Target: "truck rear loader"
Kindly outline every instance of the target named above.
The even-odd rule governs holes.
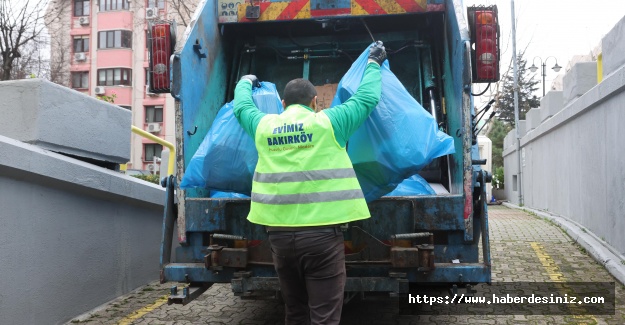
[[[476,142],[476,113],[473,107],[472,83],[492,83],[499,79],[499,34],[496,6],[464,8],[461,0],[207,0],[200,3],[178,46],[174,47],[173,22],[153,22],[150,26],[150,88],[152,92],[170,92],[176,101],[176,174],[165,177],[166,196],[161,253],[161,281],[187,283],[181,291],[173,286],[169,302],[186,304],[215,283],[230,283],[234,294],[246,298],[278,294],[279,288],[265,229],[246,220],[250,205],[247,198],[211,198],[209,189],[182,190],[178,186],[189,162],[208,131],[218,110],[233,98],[235,84],[243,75],[254,74],[264,81],[272,81],[280,91],[293,78],[307,78],[317,87],[321,106],[329,105],[337,85],[356,57],[375,40],[383,40],[391,69],[412,96],[435,118],[440,128],[454,138],[455,153],[435,160],[419,173],[436,189],[437,195],[383,197],[368,204],[372,218],[344,225],[347,279],[345,290],[348,299],[356,295],[387,294],[392,297],[407,293],[411,286],[443,284],[456,288],[492,281],[485,183],[490,181],[490,175],[479,167],[486,162],[479,157]]]

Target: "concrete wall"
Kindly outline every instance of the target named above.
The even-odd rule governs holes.
[[[625,57],[623,54],[625,51],[625,17],[623,17],[602,40],[601,45],[603,60],[603,77],[607,76],[618,70],[621,66],[625,65]]]
[[[504,189],[505,197],[509,202],[519,205],[519,200],[518,183],[514,184],[518,181],[518,158],[516,152],[516,138],[515,131],[514,129],[505,137],[510,139],[508,146],[504,148],[503,154],[504,160]]]
[[[0,235],[0,273],[2,280],[0,295],[0,324],[55,324],[64,322],[151,281],[159,278],[159,256],[164,194],[164,190],[157,186],[120,173],[104,169],[12,139],[0,136]]]
[[[131,112],[120,107],[41,79],[28,79],[0,82],[0,126],[0,135],[32,144],[57,152],[102,161],[117,163],[126,163],[130,157]]]
[[[518,205],[519,203],[519,191],[518,161],[518,157],[516,153],[517,140],[516,129],[513,129],[508,133],[504,139],[504,146],[502,154],[504,159],[504,184],[503,195],[508,201]],[[519,120],[519,136],[522,137],[526,134],[526,127],[527,125],[526,120]]]
[[[550,113],[537,126],[534,119],[531,128],[521,139],[521,153],[523,200],[525,206],[565,217],[578,223],[615,248],[622,254],[625,250],[625,238],[622,234],[625,227],[625,153],[623,142],[625,136],[625,65],[612,71],[598,84],[580,94],[580,89],[588,88],[596,79],[587,63],[577,63],[584,66],[574,67],[564,79],[564,101],[560,101],[562,94],[553,94],[551,99],[543,101],[541,105],[548,104]],[[518,192],[513,191],[512,180],[518,169],[513,130],[506,138],[504,153],[506,195],[511,202],[518,204]],[[564,107],[555,107],[563,102]]]

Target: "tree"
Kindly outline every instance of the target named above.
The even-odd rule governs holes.
[[[503,142],[505,137],[512,128],[511,126],[506,124],[497,118],[493,118],[491,122],[487,136],[492,142],[492,170],[496,172],[494,174],[493,185],[499,188],[503,188]]]
[[[53,53],[50,58],[49,65],[49,72],[48,77],[50,81],[68,87],[70,86],[70,71],[71,55],[72,51],[67,51],[73,46],[71,37],[67,37],[67,31],[71,29],[72,13],[72,0],[50,0],[45,18],[45,22],[49,36],[49,44],[51,53]]]
[[[23,68],[32,64],[42,63],[37,59],[32,60],[32,56],[33,52],[39,52],[39,47],[35,43],[39,40],[44,27],[43,20],[47,1],[34,1],[26,0],[22,2],[21,8],[8,0],[0,0],[0,80],[7,80],[25,75],[29,75],[33,72],[25,71],[18,71],[18,67]]]
[[[9,75],[9,79],[14,80],[14,79],[37,78],[49,78],[49,61],[47,57],[46,41],[42,40],[40,41],[34,41],[23,45],[19,51],[20,56],[14,60]]]
[[[180,22],[181,27],[187,27],[194,12],[197,8],[198,1],[180,0],[170,0],[170,5],[177,17],[172,17]]]
[[[504,167],[499,167],[495,169],[492,180],[492,184],[495,188],[500,189],[504,189]]]
[[[507,125],[498,118],[493,118],[487,136],[492,142],[492,162],[493,170],[497,167],[503,167],[503,158],[502,154],[503,150],[503,143],[505,136],[509,133],[512,128],[510,125]]]
[[[532,108],[540,107],[540,99],[534,93],[538,88],[536,85],[540,82],[534,79],[534,76],[529,74],[526,65],[526,61],[523,57],[523,51],[517,55],[518,75],[518,83],[519,89],[518,93],[519,113],[519,120],[525,120],[525,114]],[[502,79],[502,86],[496,95],[495,107],[498,111],[498,118],[505,123],[513,127],[515,126],[514,109],[514,86],[513,69],[509,68]]]

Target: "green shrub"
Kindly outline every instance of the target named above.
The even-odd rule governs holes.
[[[495,188],[502,189],[504,188],[504,167],[497,167],[493,176],[492,183]]]
[[[148,175],[132,175],[132,176],[142,180],[156,184],[160,184],[160,176],[157,174],[152,174]]]

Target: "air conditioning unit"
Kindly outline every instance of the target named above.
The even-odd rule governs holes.
[[[150,89],[149,85],[146,85],[146,90],[145,88],[146,95],[151,96],[157,96],[158,94],[151,92]]]
[[[161,129],[161,125],[158,123],[148,123],[147,130],[148,132],[153,133],[159,132]]]
[[[153,172],[155,169],[155,165],[153,164],[149,164],[148,163],[147,168],[150,172]]]
[[[90,21],[89,17],[80,17],[79,20],[80,25],[89,25]]]
[[[146,19],[154,19],[158,18],[158,8],[152,7],[150,8],[146,8]]]
[[[75,53],[74,55],[74,59],[77,61],[85,61],[86,59],[86,54],[81,52],[79,53]]]
[[[98,95],[104,95],[105,93],[105,88],[101,86],[96,86],[95,89],[95,94]]]

